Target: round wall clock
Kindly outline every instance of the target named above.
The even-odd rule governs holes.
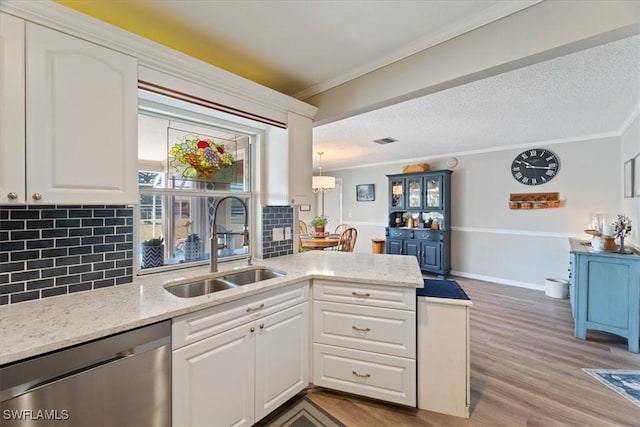
[[[536,148],[524,151],[516,156],[511,165],[511,172],[514,179],[523,184],[530,185],[538,185],[543,184],[551,180],[557,175],[559,168],[559,162],[557,156],[552,152],[546,149]]]

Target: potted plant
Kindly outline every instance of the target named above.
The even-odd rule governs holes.
[[[324,215],[320,215],[322,216],[317,216],[310,221],[310,225],[315,228],[314,229],[316,233],[324,233],[325,231],[325,227],[326,225],[329,221],[328,217]]]
[[[184,248],[184,256],[185,262],[196,261],[200,259],[202,255],[202,241],[198,234],[194,233],[190,233],[187,237],[185,241]]]
[[[160,238],[153,238],[142,242],[142,267],[144,268],[161,267],[164,263],[164,240],[161,236]]]

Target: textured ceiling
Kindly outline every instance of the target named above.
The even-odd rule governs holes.
[[[314,128],[314,151],[324,151],[323,164],[325,170],[403,160],[410,161],[506,147],[524,146],[610,133],[618,133],[625,122],[637,112],[640,105],[640,35],[554,59],[353,117]],[[373,144],[373,140],[391,136],[399,141],[388,145]]]

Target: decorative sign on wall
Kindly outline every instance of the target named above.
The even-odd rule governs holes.
[[[552,208],[556,208],[560,207],[559,192],[550,192],[548,193],[511,193],[510,197],[509,206],[510,209],[531,209]]]

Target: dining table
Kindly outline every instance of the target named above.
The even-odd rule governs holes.
[[[307,249],[316,250],[322,250],[328,248],[335,247],[338,245],[340,238],[339,234],[331,234],[324,237],[315,237],[311,235],[301,235],[300,239],[302,247]]]

